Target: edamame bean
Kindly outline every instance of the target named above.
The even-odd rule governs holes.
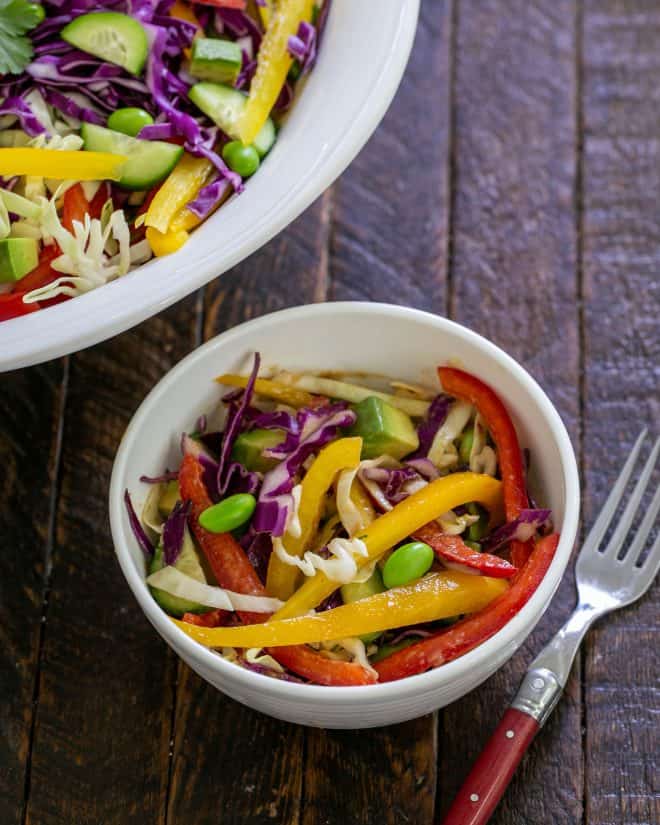
[[[143,127],[154,123],[153,117],[146,111],[140,108],[134,107],[126,107],[115,110],[108,118],[107,125],[109,129],[134,137],[138,134]]]
[[[259,156],[255,147],[251,145],[245,146],[239,141],[232,141],[223,147],[222,156],[225,161],[232,170],[243,177],[248,177],[254,174],[258,169],[260,162]]]
[[[410,583],[423,575],[431,568],[434,558],[434,553],[430,546],[422,542],[411,542],[400,547],[394,551],[388,559],[383,569],[383,582],[388,589]]]
[[[225,533],[233,530],[244,524],[251,518],[256,506],[256,498],[250,494],[236,494],[225,499],[203,511],[199,517],[199,523],[204,529],[214,533]]]
[[[468,527],[467,532],[467,538],[473,542],[479,542],[485,535],[488,529],[488,523],[489,519],[487,511],[478,504],[472,502],[467,505],[467,510],[470,515],[479,515],[479,520]]]

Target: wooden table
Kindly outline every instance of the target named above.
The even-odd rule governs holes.
[[[437,714],[392,728],[353,733],[306,730],[263,717],[221,696],[181,664],[144,620],[114,560],[106,509],[109,475],[120,435],[143,396],[166,371],[200,342],[248,318],[280,308],[312,301],[351,299],[397,302],[448,315],[491,338],[527,366],[557,404],[574,442],[582,473],[585,523],[591,522],[640,426],[658,423],[660,196],[660,6],[650,0],[424,0],[415,47],[401,90],[381,127],[343,177],[277,239],[234,270],[160,316],[105,344],[56,362],[0,377],[0,410],[0,822],[4,825],[139,825],[413,823],[436,822],[515,689],[526,664],[567,615],[575,597],[569,575],[547,615],[514,660],[476,691]],[[510,825],[643,825],[660,821],[659,786],[657,589],[641,603],[591,632],[561,705],[531,750],[493,822]]]

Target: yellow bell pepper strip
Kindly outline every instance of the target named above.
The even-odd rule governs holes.
[[[301,493],[298,515],[301,529],[299,537],[286,537],[285,548],[290,555],[301,557],[317,531],[323,510],[325,496],[332,485],[337,474],[343,470],[358,468],[362,446],[362,438],[353,437],[340,439],[327,445],[318,455],[307,472],[301,484]],[[289,598],[296,588],[300,575],[298,568],[283,562],[276,554],[272,553],[269,561],[266,585],[266,592],[283,601]]]
[[[490,524],[501,522],[503,510],[501,482],[487,475],[465,472],[452,474],[435,480],[397,504],[392,510],[382,515],[357,536],[366,545],[368,556],[355,558],[358,568],[381,557],[387,550],[412,534],[421,527],[451,509],[471,501],[479,502],[490,512]],[[302,585],[275,615],[275,620],[299,616],[314,608],[337,588],[337,584],[320,571]]]
[[[283,87],[293,60],[288,50],[288,41],[290,36],[296,35],[300,22],[311,20],[314,4],[313,0],[279,0],[277,7],[270,16],[269,24],[261,43],[257,57],[257,66],[255,74],[251,82],[248,100],[238,123],[238,134],[243,143],[247,145],[252,143],[264,125]]]
[[[37,148],[1,148],[0,153],[0,176],[7,177],[27,175],[62,180],[86,181],[91,180],[119,180],[127,157],[104,152],[60,151]]]
[[[146,238],[154,254],[159,257],[171,254],[179,249],[186,243],[189,238],[189,233],[184,230],[173,230],[163,233],[152,227],[147,227],[146,232]]]
[[[261,379],[257,378],[254,385],[255,393],[294,407],[313,407],[318,406],[319,397],[305,391],[296,389],[269,379]],[[247,386],[248,377],[234,374],[224,374],[216,377],[215,381],[224,385],[243,388]]]
[[[311,616],[306,616],[241,627],[204,628],[177,621],[176,624],[195,640],[207,647],[274,647],[335,640],[447,618],[480,610],[506,591],[508,585],[503,580],[449,571],[429,574],[411,584],[399,587]]]
[[[262,0],[262,3],[258,4],[258,9],[262,24],[263,28],[267,29],[270,22],[271,15],[272,11],[271,6],[271,0]]]
[[[174,218],[183,207],[194,198],[211,176],[214,166],[205,158],[197,158],[185,152],[181,159],[156,193],[146,213],[144,224],[149,227],[153,227],[163,234],[167,233]]]

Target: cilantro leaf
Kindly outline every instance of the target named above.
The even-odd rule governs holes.
[[[44,18],[43,8],[35,3],[31,3],[26,0],[0,0],[0,74],[18,74],[22,72],[32,59],[33,51],[31,40],[25,34],[39,24]]]

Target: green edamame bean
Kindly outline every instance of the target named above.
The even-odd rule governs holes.
[[[126,107],[115,110],[108,118],[107,125],[109,129],[128,135],[135,138],[143,127],[154,123],[153,117],[146,111],[140,108],[134,107]]]
[[[250,494],[236,494],[225,499],[203,511],[199,517],[199,524],[209,532],[220,533],[230,532],[244,524],[251,518],[256,506],[256,498]]]
[[[474,427],[470,427],[463,432],[464,433],[460,436],[459,445],[459,456],[462,464],[469,464],[474,438]]]
[[[224,146],[222,153],[223,158],[230,168],[235,172],[243,177],[248,177],[254,174],[257,170],[260,164],[259,154],[253,145],[244,146],[241,141],[231,141]]]
[[[431,568],[434,558],[433,550],[430,546],[422,542],[411,542],[396,549],[388,559],[383,569],[383,580],[387,589],[407,584],[421,577]]]
[[[343,601],[346,605],[377,594],[385,590],[379,569],[375,568],[371,577],[366,582],[352,582],[344,585],[340,588]],[[369,644],[381,635],[381,630],[369,633],[358,636],[365,644]]]

